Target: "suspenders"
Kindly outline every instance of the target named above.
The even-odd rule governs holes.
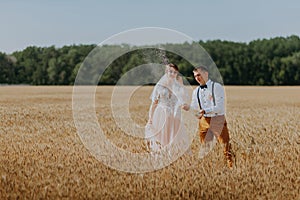
[[[214,92],[214,88],[215,82],[212,82],[212,94],[214,106],[216,106]]]
[[[215,82],[213,80],[212,82],[212,94],[214,106],[216,106],[214,92],[214,86]],[[198,86],[197,94],[197,98],[200,109],[201,110],[202,109],[200,100],[199,95],[200,86],[199,88]]]

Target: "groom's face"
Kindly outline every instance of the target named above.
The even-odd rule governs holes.
[[[194,77],[197,82],[201,85],[205,85],[207,81],[208,77],[208,73],[206,71],[199,69],[197,69],[197,70],[192,73],[194,73]]]

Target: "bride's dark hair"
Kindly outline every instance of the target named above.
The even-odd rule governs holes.
[[[177,71],[179,71],[179,69],[177,65],[172,63],[169,63],[168,66],[173,68]]]

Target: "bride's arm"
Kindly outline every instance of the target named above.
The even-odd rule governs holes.
[[[152,124],[153,114],[157,106],[158,102],[158,100],[154,100],[151,105],[149,112],[149,118],[148,123],[151,124]]]

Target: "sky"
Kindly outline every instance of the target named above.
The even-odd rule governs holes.
[[[147,27],[158,27],[170,29],[183,33],[190,37],[196,41],[202,40],[204,41],[217,39],[238,42],[248,42],[259,39],[268,39],[281,36],[286,37],[292,35],[296,35],[300,36],[300,0],[198,0],[185,0],[185,1],[173,0],[69,0],[0,0],[0,17],[2,21],[0,32],[0,52],[11,53],[15,51],[19,51],[29,46],[35,46],[44,47],[53,45],[57,47],[61,47],[65,45],[80,44],[98,44],[118,33],[133,29]]]

